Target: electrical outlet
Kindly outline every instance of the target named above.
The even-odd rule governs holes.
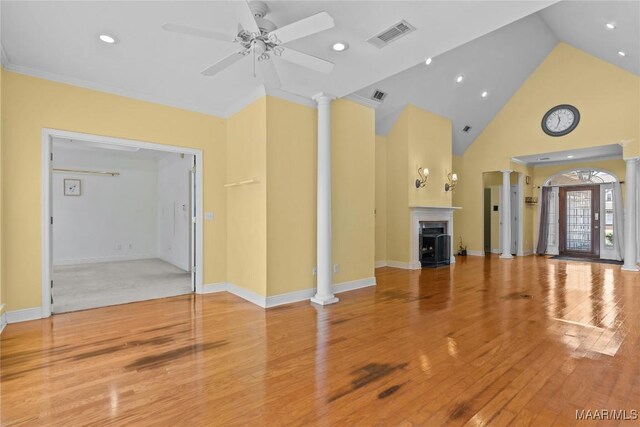
[[[315,275],[313,276],[317,275],[317,267],[314,266],[312,269],[312,275]]]
[[[340,265],[338,264],[334,264],[333,267],[333,272],[335,273],[339,273],[340,271]]]
[[[206,221],[210,221],[214,219],[214,213],[212,212],[205,212],[205,219]]]

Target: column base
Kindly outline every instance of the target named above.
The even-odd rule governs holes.
[[[509,254],[502,254],[498,257],[501,259],[503,259],[510,260],[514,258],[512,254],[508,253]]]
[[[640,270],[640,268],[636,265],[627,266],[623,265],[621,269],[622,271],[639,272]]]
[[[322,306],[336,303],[340,300],[338,298],[334,296],[326,297],[320,297],[316,296],[310,298],[311,303],[317,304]]]

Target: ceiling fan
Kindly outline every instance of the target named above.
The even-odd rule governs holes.
[[[278,88],[282,85],[275,66],[271,58],[275,56],[301,66],[324,73],[330,73],[334,67],[334,63],[282,46],[287,43],[334,27],[333,18],[326,12],[321,12],[280,28],[264,17],[268,11],[267,5],[260,1],[244,2],[248,6],[242,8],[245,12],[240,16],[237,35],[233,38],[224,34],[177,24],[167,23],[161,27],[166,31],[184,34],[237,44],[239,49],[201,72],[204,76],[212,76],[247,56],[253,56],[254,76],[256,72],[256,67],[266,85],[273,88]]]

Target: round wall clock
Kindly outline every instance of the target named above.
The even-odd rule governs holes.
[[[580,114],[577,108],[571,105],[563,104],[552,108],[543,116],[541,124],[544,132],[548,135],[556,137],[566,135],[576,128],[580,120]]]

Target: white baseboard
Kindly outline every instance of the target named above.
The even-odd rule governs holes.
[[[308,300],[315,295],[316,290],[317,289],[313,288],[306,289],[277,295],[269,296],[265,298],[265,303],[264,307],[268,308],[291,303],[303,301]]]
[[[267,307],[266,306],[266,296],[261,295],[236,285],[232,283],[227,283],[227,292],[231,293],[250,302],[263,308]]]
[[[480,256],[484,257],[486,252],[482,251],[468,250],[467,253],[468,256]]]
[[[108,262],[127,261],[131,261],[157,258],[157,255],[143,254],[139,254],[137,255],[128,255],[116,256],[98,257],[90,258],[72,259],[54,260],[53,266],[60,266],[81,264],[98,263]]]
[[[4,310],[4,304],[0,305],[0,335],[7,323],[6,318],[6,314]]]
[[[220,292],[227,291],[228,284],[225,282],[218,282],[220,283],[205,284],[203,285],[203,289],[201,293],[204,294]]]
[[[498,248],[493,248],[492,250],[491,248],[491,253],[496,254],[500,254],[502,253],[500,249]]]
[[[8,311],[6,313],[6,322],[10,324],[11,323],[15,323],[33,320],[42,319],[42,312],[41,307],[34,307],[32,308],[24,309],[20,310]]]
[[[310,288],[266,297],[231,283],[227,283],[226,286],[227,291],[256,305],[263,308],[269,308],[292,303],[308,300],[315,295],[316,289]],[[334,284],[333,289],[334,293],[341,293],[376,285],[376,281],[375,277],[367,278]]]
[[[383,260],[379,261],[375,261],[374,269],[375,268],[380,268],[388,266],[387,262],[386,260]]]
[[[376,286],[376,278],[374,277],[367,278],[361,279],[335,284],[333,286],[334,293],[340,293],[354,290],[372,286]]]
[[[531,249],[524,251],[522,256],[529,256],[534,254],[534,251]]]
[[[409,262],[402,262],[398,261],[388,260],[387,262],[386,260],[387,266],[396,268],[405,269],[411,269],[411,263]]]

